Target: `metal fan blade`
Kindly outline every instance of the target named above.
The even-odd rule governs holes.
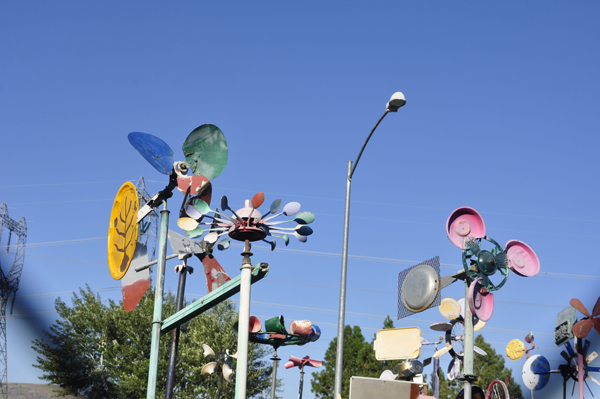
[[[482,349],[477,346],[474,345],[474,351],[483,356],[487,356],[487,353]]]
[[[451,349],[452,349],[452,345],[448,343],[445,344],[447,345],[443,348],[435,352],[433,356],[431,357],[435,358],[438,358],[446,353]]]
[[[585,338],[589,333],[594,325],[593,320],[588,318],[589,319],[584,319],[576,323],[573,327],[573,334],[578,338]]]
[[[569,357],[569,356],[565,351],[561,351],[560,355],[568,362],[570,362],[571,357]]]
[[[570,302],[570,305],[586,316],[590,318],[590,314],[580,300],[576,298],[572,298]]]
[[[599,297],[593,309],[592,314],[593,317],[596,317],[600,315],[600,297]]]
[[[600,335],[600,318],[594,318],[593,321],[594,328],[596,332]]]
[[[295,221],[299,224],[311,224],[315,219],[315,215],[311,212],[301,212],[300,211],[294,220]]]
[[[600,372],[600,367],[596,366],[589,366],[588,369],[588,371],[595,372]]]
[[[439,323],[434,323],[430,325],[430,328],[435,331],[446,332],[446,331],[450,331],[452,328],[452,324],[448,322],[437,322]]]
[[[300,211],[301,205],[297,202],[291,202],[287,204],[286,204],[283,209],[283,214],[286,216],[291,216],[295,214]]]
[[[501,252],[494,257],[494,261],[498,267],[504,267],[508,266],[508,258],[506,253],[505,252]]]
[[[587,365],[591,363],[598,357],[598,353],[594,351],[587,356],[585,360]]]
[[[449,363],[447,375],[449,381],[453,381],[460,373],[460,360],[457,358],[453,358],[453,360]]]
[[[309,236],[313,234],[313,229],[306,225],[300,225],[295,229],[298,234],[305,236]]]
[[[203,354],[206,358],[206,356],[211,357],[215,357],[215,353],[212,349],[211,347],[206,344],[202,344],[202,345],[204,352]]]
[[[588,374],[587,378],[588,378],[595,383],[599,385],[600,385],[600,382],[590,375]]]
[[[215,362],[211,362],[207,364],[201,369],[201,374],[204,375],[212,375],[215,371],[215,370],[218,365],[219,364]]]
[[[422,366],[425,367],[432,363],[432,357],[426,359],[425,359],[424,360],[422,364],[424,365]]]
[[[260,192],[256,194],[255,194],[252,199],[252,205],[254,209],[258,208],[263,204],[264,200],[264,192]]]
[[[465,246],[467,250],[471,251],[474,255],[478,254],[480,250],[480,245],[476,238],[468,237],[464,239],[464,246]]]
[[[567,350],[570,357],[576,356],[575,355],[575,353],[569,341],[568,341],[566,342],[565,343],[565,347]],[[568,358],[567,359],[568,361]]]

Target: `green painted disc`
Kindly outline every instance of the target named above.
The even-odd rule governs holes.
[[[220,129],[216,126],[211,124],[205,124],[195,129],[188,135],[182,147],[186,161],[189,167],[194,175],[203,175],[211,180],[219,176],[225,168],[228,158],[228,146],[224,135]]]

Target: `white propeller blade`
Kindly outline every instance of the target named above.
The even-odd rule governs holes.
[[[448,343],[445,344],[447,345],[443,348],[439,350],[434,353],[433,358],[438,358],[448,352],[452,347],[452,345]]]
[[[204,348],[204,354],[202,354],[206,357],[215,357],[215,353],[208,345],[204,344],[202,344],[203,350]]]
[[[487,353],[482,349],[474,345],[474,351],[483,356],[487,356]]]

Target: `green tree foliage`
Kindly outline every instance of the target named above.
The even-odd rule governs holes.
[[[99,295],[95,295],[89,288],[73,295],[72,307],[67,306],[59,297],[54,305],[59,316],[42,339],[33,341],[33,348],[38,354],[36,367],[43,371],[42,379],[60,386],[63,390],[56,393],[60,396],[75,395],[90,398],[142,398],[146,396],[151,340],[151,321],[153,317],[154,294],[152,289],[147,292],[136,309],[129,313],[124,311],[121,303],[117,304],[113,301],[103,302]],[[182,326],[176,370],[175,397],[198,398],[214,398],[217,388],[218,376],[201,376],[201,368],[212,359],[204,357],[201,344],[207,344],[216,351],[228,349],[233,353],[237,348],[237,337],[232,328],[233,324],[237,319],[237,314],[231,301],[226,301]],[[268,361],[262,360],[267,354],[267,348],[250,343],[248,358],[248,397],[259,397],[270,390],[272,367]],[[166,334],[160,341],[157,393],[165,392],[168,360],[172,335]],[[164,295],[163,315],[174,314],[175,299],[171,292]],[[224,384],[221,397],[234,397],[235,383]]]
[[[342,385],[342,398],[349,398],[349,389],[350,377],[355,376],[372,377],[376,379],[387,366],[384,362],[376,360],[372,343],[367,343],[359,326],[351,327],[347,324],[344,329],[344,343],[343,362]],[[319,372],[313,373],[311,381],[311,390],[318,399],[328,399],[333,398],[335,377],[335,368],[337,341],[337,336],[330,343],[325,355],[323,366]],[[393,320],[388,316],[384,322],[384,328],[393,328]]]
[[[505,382],[506,376],[511,376],[508,384],[509,394],[512,399],[523,399],[523,395],[519,384],[514,381],[511,370],[505,367],[503,356],[497,353],[484,339],[482,335],[478,335],[475,339],[475,344],[486,352],[488,356],[482,356],[475,353],[474,364],[474,373],[479,379],[474,383],[486,391],[493,380],[498,380]],[[448,382],[445,378],[445,374],[440,367],[439,374],[439,399],[455,399],[462,388],[462,383],[456,380]],[[432,379],[430,379],[428,393],[432,396]]]

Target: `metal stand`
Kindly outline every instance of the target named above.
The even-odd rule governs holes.
[[[464,357],[463,374],[460,379],[464,381],[464,399],[472,399],[472,383],[478,379],[473,373],[473,358],[474,336],[473,317],[469,305],[469,288],[468,277],[465,281],[465,315],[464,324],[465,332],[463,352],[464,352]]]
[[[150,358],[147,391],[147,399],[156,399],[156,390],[158,366],[158,359],[160,339],[160,335],[162,320],[162,312],[164,283],[166,256],[169,213],[166,200],[163,200],[163,208],[161,211],[161,220],[159,238],[158,264],[155,289],[155,294],[154,309],[152,327],[152,336]]]
[[[166,399],[170,399],[173,397],[173,393],[175,378],[175,372],[178,349],[178,344],[180,333],[180,327],[176,327],[172,332],[172,342],[167,376]],[[183,258],[183,265],[177,267],[179,270],[179,279],[176,303],[176,313],[182,309],[184,297],[186,281],[186,277],[188,272],[191,274],[193,272],[193,268],[187,266],[187,258]]]
[[[304,374],[304,365],[303,363],[300,369],[301,370],[300,375],[299,392],[299,399],[302,399],[303,384]]]
[[[276,383],[277,365],[279,360],[281,360],[277,355],[277,347],[274,347],[274,356],[270,359],[273,360],[273,365],[272,382],[270,399],[275,399]]]
[[[250,252],[250,240],[245,240],[244,252],[241,254],[244,258],[242,262],[241,272],[240,293],[240,302],[238,327],[238,355],[236,373],[237,371],[235,394],[235,399],[246,399],[247,374],[249,325],[250,300],[251,288],[251,276],[252,268],[250,256],[254,255]]]

